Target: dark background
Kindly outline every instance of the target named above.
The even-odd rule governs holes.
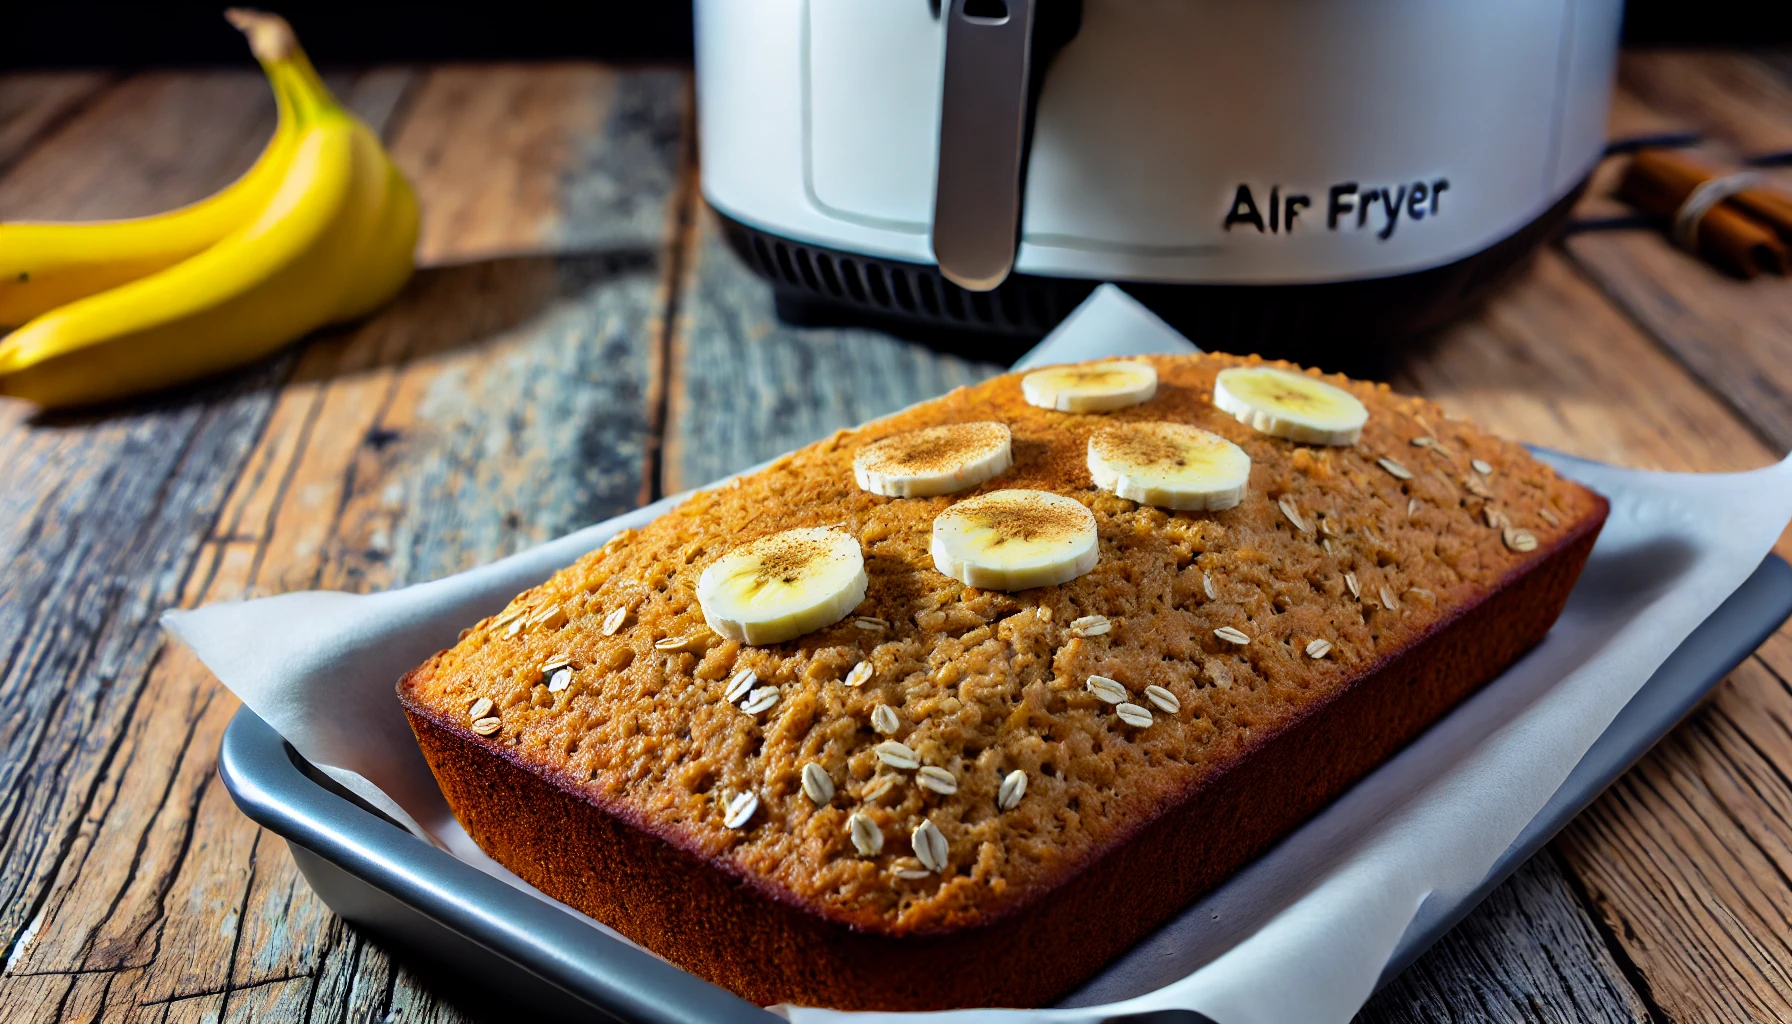
[[[308,52],[322,65],[422,61],[586,58],[611,60],[684,58],[691,52],[691,12],[688,0],[593,0],[573,5],[514,0],[496,3],[462,4],[373,3],[356,5],[291,2],[277,4],[277,10],[291,20]],[[0,0],[0,67],[144,67],[243,63],[248,58],[241,38],[221,17],[224,3],[108,3],[77,0]],[[1792,40],[1792,5],[1780,0],[1703,0],[1696,4],[1666,0],[1631,0],[1626,12],[1625,39],[1640,44],[1762,44]]]
[[[688,58],[692,51],[690,0],[598,0],[558,4],[525,0],[473,3],[406,3],[326,4],[269,0],[265,7],[288,18],[314,63],[335,65],[433,61],[580,58],[601,60]],[[89,0],[0,0],[0,67],[131,67],[241,64],[249,59],[242,36],[221,17],[228,2],[108,3]]]

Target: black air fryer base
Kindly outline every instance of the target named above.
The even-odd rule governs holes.
[[[1428,332],[1473,309],[1494,288],[1516,276],[1528,257],[1562,227],[1586,187],[1586,178],[1536,219],[1480,252],[1449,264],[1408,274],[1355,281],[1290,285],[1199,285],[1114,281],[1203,349],[1282,357],[1339,370],[1363,365],[1340,353],[1380,351]],[[1015,274],[989,293],[970,292],[945,279],[936,266],[861,255],[801,242],[760,230],[716,211],[728,244],[749,268],[772,285],[780,319],[803,326],[871,325],[973,358],[1008,363],[1059,323],[1102,281]]]

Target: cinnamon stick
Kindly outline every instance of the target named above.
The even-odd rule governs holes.
[[[1784,242],[1792,244],[1792,198],[1780,192],[1762,188],[1752,188],[1740,192],[1729,200],[1774,230]]]
[[[1745,211],[1779,235],[1782,240],[1792,244],[1792,197],[1771,188],[1755,187],[1742,190],[1725,201]],[[1652,153],[1650,161],[1660,168],[1677,168],[1680,175],[1688,177],[1698,176],[1701,181],[1717,177],[1722,173],[1685,154],[1666,150],[1659,150]]]
[[[1701,255],[1723,269],[1747,278],[1766,271],[1784,275],[1792,270],[1792,253],[1775,228],[1782,203],[1792,215],[1792,204],[1774,192],[1757,188],[1732,196],[1710,208],[1696,224],[1696,248]],[[1672,219],[1695,189],[1721,174],[1679,153],[1662,150],[1641,150],[1633,158],[1618,188],[1619,197],[1648,213]],[[1743,195],[1759,194],[1746,207],[1739,201]],[[1766,217],[1755,212],[1756,206],[1774,212]],[[1787,220],[1787,231],[1792,234],[1792,220]]]

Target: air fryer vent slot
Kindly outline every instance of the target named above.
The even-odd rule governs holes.
[[[876,311],[882,315],[912,321],[1012,336],[1040,336],[1050,330],[1094,288],[1094,282],[1063,281],[1012,276],[992,293],[971,293],[944,278],[935,267],[856,255],[795,243],[722,217],[727,242],[749,267],[783,291]]]

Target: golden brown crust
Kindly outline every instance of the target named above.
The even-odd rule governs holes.
[[[1554,620],[1604,516],[1604,502],[1509,445],[1445,418],[1434,405],[1335,377],[1371,410],[1361,443],[1346,449],[1317,449],[1259,435],[1211,407],[1209,392],[1217,370],[1254,360],[1205,356],[1152,358],[1161,382],[1152,402],[1106,415],[1073,415],[1026,407],[1012,374],[814,445],[741,482],[710,492],[564,571],[404,679],[399,693],[455,811],[483,847],[531,882],[750,998],[857,1006],[943,1006],[990,1000],[1032,1004],[1066,988],[1324,803],[1537,640]],[[704,565],[733,547],[782,528],[839,523],[861,539],[872,584],[860,616],[780,646],[750,649],[708,634],[690,589]],[[1070,584],[1009,595],[968,589],[935,572],[925,551],[931,517],[965,495],[1021,486],[1081,499],[1098,518],[1103,560]],[[1249,496],[1235,510],[1169,514],[1092,490],[1083,458],[1089,432],[1123,419],[1188,422],[1236,441],[1254,458]],[[1014,433],[1015,467],[976,489],[940,499],[889,499],[854,487],[850,460],[865,443],[919,426],[975,420],[1005,421]],[[920,984],[997,937],[1052,967],[1045,977],[968,987]],[[879,703],[896,711],[901,740],[958,781],[945,797],[878,763],[869,718]],[[1120,681],[1138,700],[1147,684],[1169,688],[1182,707],[1141,730],[1123,724],[1082,685],[1094,672]],[[945,874],[903,879],[890,871],[923,818],[947,835],[950,864]],[[747,666],[782,694],[772,711],[751,717],[721,700],[731,675]],[[1036,935],[1073,912],[1127,922],[1102,941]],[[857,857],[844,828],[852,811],[870,814],[887,838],[877,858]],[[810,760],[828,770],[837,794],[820,809],[801,793],[799,771]],[[727,798],[751,787],[760,808],[742,830],[722,825]],[[494,737],[474,736],[465,710],[484,696],[504,723]],[[1002,775],[1027,771],[1028,795],[1008,812],[994,804]],[[690,918],[699,911],[753,926],[735,941]],[[590,867],[617,857],[651,867],[638,882]],[[567,655],[573,684],[553,693],[539,668]],[[1108,633],[1080,637],[1071,622],[1098,613],[1112,622]],[[855,689],[841,680],[862,659],[873,663],[874,679]],[[1252,637],[1243,647],[1213,635],[1224,626]],[[630,610],[612,637],[602,631],[619,606]],[[1316,638],[1334,645],[1322,659],[1305,653]],[[851,948],[887,965],[870,973]]]

